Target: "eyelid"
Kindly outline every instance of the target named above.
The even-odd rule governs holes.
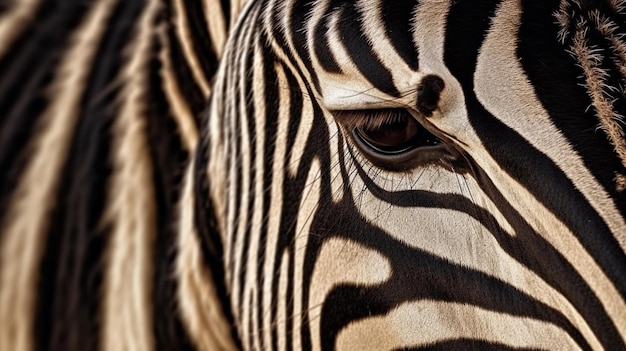
[[[414,118],[406,109],[394,108],[392,109],[383,109],[361,110],[348,110],[335,112],[335,116],[339,121],[341,123],[347,126],[355,127],[365,129],[377,129],[384,125],[395,121],[399,121],[403,118]]]

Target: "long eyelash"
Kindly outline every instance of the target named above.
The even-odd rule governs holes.
[[[387,124],[391,124],[404,121],[408,118],[413,118],[405,109],[373,109],[371,110],[359,110],[337,111],[335,114],[336,118],[342,123],[347,126],[351,126],[367,130],[377,129]]]

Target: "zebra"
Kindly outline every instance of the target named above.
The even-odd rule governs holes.
[[[198,126],[229,31],[245,2],[160,0],[127,1],[111,0],[86,1],[22,0],[0,2],[0,209],[0,351],[57,350],[176,350],[193,349],[178,307],[176,271],[176,233],[177,209],[184,170],[198,142]]]
[[[0,111],[9,111],[2,119],[0,222],[0,349],[210,350],[229,349],[623,349],[626,331],[624,300],[624,143],[621,116],[624,110],[624,1],[502,1],[258,0],[245,5],[233,2],[119,2],[102,0],[88,4],[17,2],[1,7]],[[49,56],[35,56],[41,42]],[[212,77],[219,55],[222,61],[214,81]],[[210,93],[208,111],[200,112]],[[213,18],[216,7],[226,13]]]
[[[215,82],[207,117],[203,119],[193,167],[188,170],[183,201],[196,204],[181,225],[180,233],[196,232],[210,263],[217,296],[224,304],[224,318],[236,328],[233,339],[244,350],[420,350],[424,349],[571,350],[626,350],[626,145],[624,119],[626,111],[626,1],[549,0],[545,1],[499,0],[344,1],[259,0],[249,4],[230,35]]]

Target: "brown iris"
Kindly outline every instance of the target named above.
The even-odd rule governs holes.
[[[417,135],[421,127],[413,117],[407,112],[403,110],[390,110],[386,119],[378,123],[364,124],[356,127],[356,131],[362,139],[374,149],[386,153],[398,153],[411,147],[410,143]]]
[[[414,117],[405,109],[376,109],[372,110],[342,111],[338,117],[346,127],[351,128],[355,137],[362,144],[373,152],[382,155],[397,155],[424,146],[431,146],[439,144],[439,140],[418,123]]]

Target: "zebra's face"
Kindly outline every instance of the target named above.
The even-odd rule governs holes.
[[[448,348],[482,345],[537,348],[590,347],[622,344],[620,333],[626,333],[624,264],[626,206],[615,173],[625,170],[606,138],[595,134],[597,120],[589,119],[589,93],[579,85],[579,65],[557,39],[560,28],[554,21],[558,2],[529,4],[518,1],[365,1],[277,2],[253,8],[248,15],[269,27],[251,41],[249,54],[234,58],[232,69],[246,74],[225,74],[223,94],[232,99],[225,107],[214,107],[214,113],[227,111],[226,129],[241,131],[226,148],[234,153],[233,162],[213,165],[214,174],[229,170],[224,232],[227,278],[242,339],[251,348],[284,343],[316,349],[395,349],[432,345]],[[215,146],[232,136],[215,132]],[[252,37],[248,28],[238,38],[245,41]],[[214,119],[213,131],[226,128]],[[241,152],[251,147],[258,153]]]
[[[343,138],[338,144],[350,154],[345,158],[366,177],[361,186],[352,186],[353,196],[361,197],[374,187],[391,195],[385,198],[374,196],[377,210],[360,210],[361,215],[379,218],[386,202],[391,213],[397,208],[399,192],[421,190],[461,195],[490,215],[471,215],[478,223],[469,227],[472,233],[486,231],[515,237],[517,231],[538,234],[550,241],[569,236],[573,239],[582,233],[624,233],[625,196],[622,192],[625,160],[614,154],[623,141],[610,144],[598,130],[598,119],[592,119],[589,112],[592,92],[581,89],[583,57],[573,57],[557,39],[563,29],[554,22],[555,12],[540,6],[535,8],[513,1],[480,4],[480,10],[444,1],[426,1],[395,6],[383,1],[362,1],[355,4],[342,4],[312,11],[307,23],[308,37],[299,51],[309,53],[310,85],[317,87],[319,107],[333,117]],[[426,222],[421,218],[419,206],[407,206],[410,211],[399,216],[409,226],[431,232],[449,231],[448,218],[459,218],[458,208],[441,223],[436,223],[438,216],[428,214]],[[524,10],[542,15],[529,25],[522,22]],[[382,226],[386,230],[407,233],[407,229],[393,221]],[[476,18],[488,14],[482,24],[461,21],[461,17]],[[626,240],[620,235],[614,238],[622,249],[626,246]],[[579,212],[581,220],[573,219],[572,212]]]

